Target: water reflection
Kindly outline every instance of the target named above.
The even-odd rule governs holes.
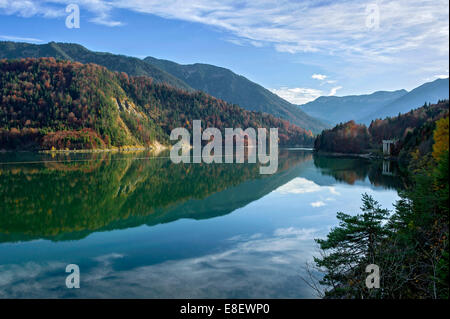
[[[279,158],[279,168],[276,174],[269,176],[259,174],[259,165],[253,164],[173,164],[164,154],[155,158],[148,154],[131,155],[127,156],[114,154],[95,154],[91,157],[70,159],[62,155],[55,159],[43,158],[41,163],[3,165],[1,173],[2,187],[0,191],[0,241],[8,241],[47,238],[52,240],[79,239],[94,231],[124,228],[143,224],[152,225],[174,221],[181,218],[205,219],[226,214],[263,196],[298,174],[298,164],[312,159],[312,154],[304,154],[295,157],[288,156],[288,152],[281,152]]]
[[[406,182],[406,178],[399,167],[398,162],[394,161],[380,160],[371,160],[362,158],[346,157],[339,158],[328,156],[324,156],[314,155],[314,165],[319,168],[322,174],[332,176],[335,180],[347,183],[352,185],[358,182],[364,182],[367,178],[371,185],[385,187],[393,189],[400,189],[404,188]]]
[[[393,175],[382,175],[383,164],[359,159],[339,159],[314,156],[310,151],[290,151],[280,152],[278,172],[272,176],[260,175],[257,164],[172,164],[163,154],[155,158],[150,154],[113,154],[69,155],[61,155],[54,158],[29,154],[2,155],[1,162],[9,161],[9,165],[0,165],[0,297],[82,297],[213,298],[291,298],[314,297],[301,278],[301,266],[310,259],[315,249],[313,238],[325,235],[336,222],[335,211],[357,212],[360,206],[360,193],[370,192],[387,208],[398,197],[393,189],[402,186],[393,164]],[[77,262],[82,272],[81,289],[65,289],[65,265]],[[34,164],[20,164],[24,158]]]
[[[302,287],[302,280],[297,274],[312,250],[311,243],[314,233],[309,230],[287,228],[289,229],[279,229],[269,235],[256,234],[246,237],[245,236],[229,238],[231,246],[225,250],[183,259],[167,260],[160,263],[147,264],[121,269],[119,264],[131,256],[119,253],[110,253],[92,258],[88,264],[84,263],[80,265],[83,276],[80,290],[68,290],[62,284],[66,278],[61,270],[65,268],[66,263],[54,261],[45,263],[30,262],[23,265],[12,265],[0,266],[0,297],[19,297],[36,298],[44,296],[48,298],[71,298],[75,297],[92,298],[219,298],[268,298],[312,296],[306,287]]]

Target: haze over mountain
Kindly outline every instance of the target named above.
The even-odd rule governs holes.
[[[444,79],[438,79],[432,82],[428,82],[416,88],[387,105],[373,112],[368,116],[362,119],[362,123],[369,123],[373,120],[378,118],[383,119],[389,116],[396,116],[400,113],[406,113],[413,109],[421,106],[425,103],[435,103],[439,100],[449,99],[449,78]]]
[[[270,91],[240,75],[236,74],[228,69],[212,65],[199,63],[187,65],[181,65],[171,61],[147,57],[145,61],[163,70],[186,83],[193,88],[199,90],[203,91],[213,96],[238,105],[248,110],[265,112],[287,120],[292,123],[316,133],[327,127],[324,123],[303,112],[295,105],[283,99]]]
[[[295,105],[290,103],[257,84],[224,68],[204,64],[182,65],[166,60],[160,60],[149,57],[144,60],[133,57],[102,52],[94,52],[78,44],[52,42],[40,45],[18,42],[1,41],[0,46],[0,59],[51,57],[84,63],[93,63],[104,66],[113,71],[124,72],[132,76],[149,76],[157,83],[166,83],[174,87],[188,91],[200,90],[229,103],[236,104],[247,110],[264,112],[286,120],[315,134],[328,127],[325,123],[306,114]]]
[[[389,91],[378,91],[371,94],[363,95],[356,95],[339,97],[335,96],[324,96],[320,97],[315,100],[299,106],[305,112],[312,116],[334,125],[352,120],[358,123],[369,124],[373,120],[379,118],[383,119],[387,117],[395,116],[401,113],[406,113],[413,109],[422,106],[425,102],[430,103],[435,103],[439,100],[449,99],[449,78],[445,79],[438,79],[432,82],[425,83],[409,92],[405,90]]]

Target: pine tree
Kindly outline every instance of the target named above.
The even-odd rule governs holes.
[[[365,267],[370,264],[377,264],[379,261],[379,249],[382,242],[387,236],[389,232],[385,226],[385,222],[389,214],[388,210],[384,209],[368,194],[362,194],[363,207],[361,207],[362,213],[353,216],[339,212],[336,217],[340,220],[339,226],[335,228],[328,234],[326,239],[316,239],[322,252],[321,258],[314,258],[315,262],[318,268],[324,270],[325,274],[320,284],[331,288],[324,294],[328,297],[361,298],[370,296],[370,292],[365,287],[365,279],[367,275],[365,272]]]

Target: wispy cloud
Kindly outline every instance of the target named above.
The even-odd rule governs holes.
[[[437,74],[427,77],[424,78],[424,81],[427,82],[433,81],[439,79],[445,79],[449,78],[449,74],[447,69],[446,72],[447,73],[441,74]]]
[[[343,88],[341,87],[343,86],[339,86],[331,88],[329,95],[329,96],[333,96],[336,95],[337,91]]]
[[[43,42],[43,40],[35,38],[22,37],[14,36],[4,35],[0,35],[0,39],[4,40],[13,41],[17,41],[34,42]]]
[[[283,87],[278,89],[270,89],[270,91],[276,94],[282,98],[294,104],[303,104],[314,100],[324,93],[320,90],[309,88],[293,88]]]
[[[315,228],[277,228],[272,232],[265,235],[257,234],[246,236],[242,241],[232,238],[230,246],[223,250],[211,252],[200,256],[167,261],[122,269],[116,266],[117,261],[128,257],[117,253],[97,257],[89,269],[81,268],[82,278],[80,289],[67,289],[64,284],[65,275],[64,271],[66,264],[59,262],[12,264],[0,265],[0,298],[20,298],[25,296],[29,298],[148,298],[235,298],[237,293],[250,298],[268,298],[283,297],[287,298],[314,297],[313,292],[304,283],[301,278],[306,276],[301,266],[312,259],[316,247],[313,239],[323,235]]]
[[[320,74],[313,74],[312,77],[312,79],[321,80],[321,81],[326,79],[327,77],[326,75]]]
[[[337,91],[343,88],[342,86],[337,86],[331,88],[328,94],[321,90],[310,88],[292,88],[284,87],[277,89],[270,89],[270,91],[276,94],[282,98],[294,104],[298,104],[299,105],[307,103],[316,99],[321,96],[327,95],[332,96],[336,95]]]
[[[311,206],[316,208],[321,207],[327,205],[322,201],[318,201],[310,203]]]
[[[111,6],[152,14],[167,18],[177,19],[211,25],[229,31],[237,37],[253,41],[271,43],[278,51],[291,53],[304,52],[318,52],[372,61],[396,63],[400,60],[408,58],[413,51],[427,48],[427,52],[442,57],[448,57],[448,0],[425,1],[421,0],[404,0],[396,1],[380,0],[376,2],[380,13],[380,27],[375,30],[368,28],[366,24],[367,16],[366,7],[374,1],[351,0],[336,2],[320,2],[309,0],[299,2],[283,0],[276,1],[262,0],[243,1],[239,0],[196,0],[192,1],[172,0],[167,3],[156,0],[143,1],[139,0],[110,0]]]
[[[0,0],[0,12],[9,15],[17,15],[23,17],[42,16],[48,18],[54,18],[62,16],[65,14],[64,9],[61,7],[49,6],[44,2],[48,1],[42,1],[28,0],[24,1],[10,0]]]
[[[113,4],[108,1],[102,0],[26,0],[22,1],[12,0],[0,0],[0,12],[9,15],[15,15],[23,17],[41,16],[47,18],[58,18],[67,16],[65,9],[68,4],[78,4],[83,9],[91,13],[93,17],[89,18],[89,21],[94,23],[112,27],[123,25],[123,22],[119,21],[113,19],[111,14],[115,7]]]
[[[271,45],[276,50],[293,54],[313,52],[340,58],[344,61],[350,61],[354,72],[361,72],[361,67],[369,68],[383,64],[396,67],[404,65],[406,70],[413,60],[417,70],[433,69],[435,71],[427,76],[440,73],[439,69],[448,68],[448,55],[449,29],[448,18],[449,0],[376,0],[317,1],[311,0],[300,1],[274,0],[171,0],[167,1],[153,0],[30,0],[23,1],[11,0],[0,0],[0,13],[20,15],[26,17],[37,15],[48,17],[56,17],[64,15],[64,7],[69,3],[77,3],[92,15],[91,22],[108,26],[120,26],[126,22],[113,18],[117,9],[155,15],[163,18],[180,20],[212,26],[227,32],[226,36],[236,43],[256,46]],[[371,28],[367,26],[368,14],[365,8],[374,3],[378,6],[380,16],[378,28]]]
[[[432,78],[437,79],[444,79],[449,78],[449,74],[442,74],[440,75],[436,75]]]
[[[296,237],[300,240],[313,240],[317,235],[318,230],[313,228],[301,228],[290,227],[286,228],[279,228],[274,231],[274,235],[278,237]]]

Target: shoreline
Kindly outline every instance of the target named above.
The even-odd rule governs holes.
[[[67,150],[61,149],[50,150],[32,149],[10,150],[4,149],[0,149],[0,153],[38,153],[42,154],[65,153],[91,153],[114,152],[153,151],[160,152],[164,150],[171,149],[172,146],[169,146],[158,143],[154,145],[149,147],[118,147],[102,149],[65,149]],[[313,151],[314,153],[314,148],[310,147],[286,146],[282,146],[278,149],[293,150],[298,150]],[[185,148],[194,148],[191,146],[186,144]],[[245,148],[249,148],[246,145]]]
[[[160,152],[164,150],[169,149],[171,147],[156,142],[155,144],[147,147],[141,146],[127,146],[117,147],[98,149],[53,149],[49,150],[35,149],[28,149],[14,150],[0,149],[0,154],[11,153],[25,153],[48,154],[75,153],[95,153],[118,152],[132,152],[149,151]]]
[[[146,148],[142,147],[144,148],[124,148],[96,149],[91,149],[69,150],[46,150],[30,151],[32,152],[44,154],[65,153],[93,153],[114,152],[126,152],[152,150],[156,150],[156,148],[152,148],[150,147]]]
[[[371,153],[365,153],[361,154],[355,153],[348,153],[330,152],[318,151],[314,150],[314,154],[321,155],[333,157],[343,157],[362,158],[372,160],[387,160],[398,161],[398,157],[392,156],[386,156],[378,155]]]

